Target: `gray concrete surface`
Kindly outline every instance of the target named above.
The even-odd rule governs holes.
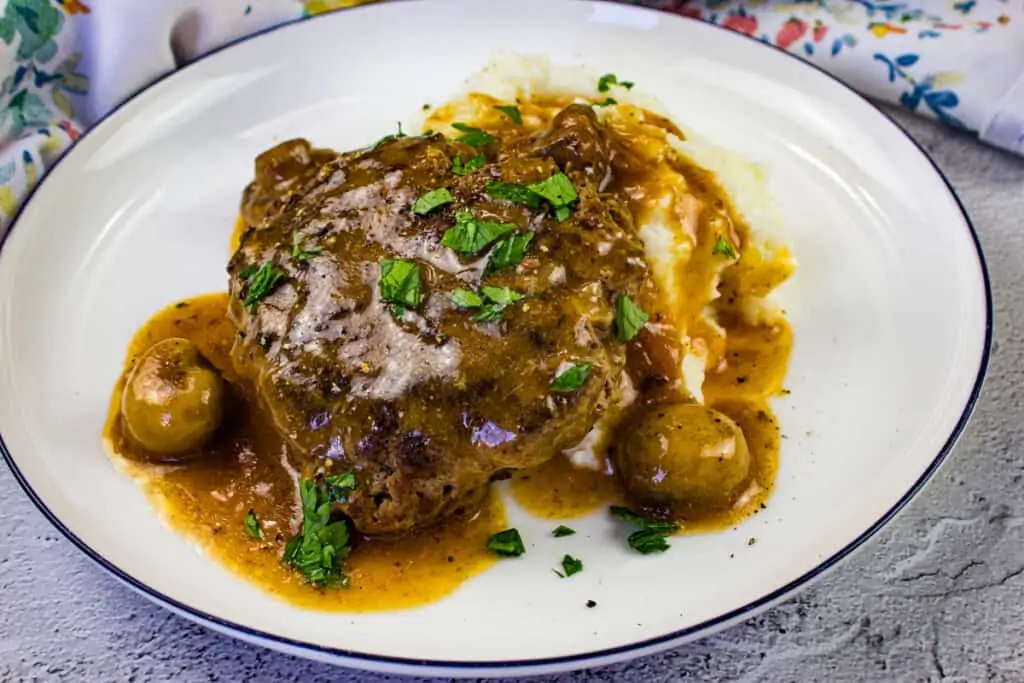
[[[821,583],[782,606],[723,633],[667,653],[609,668],[568,674],[556,679],[564,682],[712,680],[773,681],[1024,681],[1024,427],[1021,396],[1024,380],[1024,161],[981,146],[928,122],[901,115],[900,119],[927,148],[957,188],[979,231],[989,263],[995,294],[995,350],[988,382],[972,424],[944,468],[907,510],[875,540]],[[82,556],[47,523],[19,489],[5,467],[0,471],[0,680],[163,681],[381,681],[390,679],[310,663],[222,637],[161,610],[114,581]]]

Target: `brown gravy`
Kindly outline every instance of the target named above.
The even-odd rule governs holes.
[[[183,301],[164,309],[148,321],[131,341],[124,376],[151,345],[170,336],[190,339],[236,388],[235,414],[200,460],[174,466],[146,465],[118,457],[118,462],[143,483],[150,497],[159,505],[171,526],[188,536],[224,565],[273,594],[303,607],[327,610],[372,611],[413,607],[435,601],[493,564],[495,556],[484,548],[489,536],[505,528],[505,513],[499,497],[492,493],[480,511],[446,521],[444,525],[397,540],[356,538],[348,562],[351,589],[320,589],[305,583],[299,574],[279,562],[284,546],[295,532],[300,515],[295,477],[286,464],[284,444],[236,376],[228,356],[235,332],[226,318],[227,294],[210,294]],[[106,439],[116,453],[130,453],[131,443],[123,438],[119,416],[120,382],[115,390],[105,431]],[[252,539],[242,525],[250,509],[256,513],[264,532],[264,541]]]
[[[507,526],[501,499],[492,491],[482,509],[446,520],[441,526],[396,540],[356,538],[347,565],[350,589],[322,589],[305,584],[299,574],[279,562],[284,546],[297,530],[300,516],[295,473],[289,468],[286,448],[253,396],[235,374],[229,355],[235,331],[226,318],[227,294],[209,294],[175,304],[156,314],[135,335],[128,352],[124,377],[151,344],[169,337],[189,338],[235,388],[235,413],[200,460],[177,466],[144,465],[118,456],[117,461],[139,480],[173,526],[241,576],[289,602],[308,608],[357,612],[407,608],[436,601],[493,564],[496,557],[484,548],[488,537]],[[744,431],[754,463],[753,481],[747,495],[728,513],[685,521],[683,532],[712,530],[733,526],[762,507],[776,480],[781,435],[766,399],[781,392],[793,336],[786,322],[754,327],[744,324],[730,308],[730,291],[745,293],[770,290],[789,275],[788,266],[761,262],[760,255],[744,251],[744,258],[723,281],[722,296],[716,307],[725,336],[704,321],[700,309],[665,311],[665,323],[680,322],[709,349],[709,368],[704,386],[705,402],[732,418]],[[534,515],[551,520],[567,520],[589,514],[611,504],[625,504],[626,496],[609,460],[601,471],[574,468],[565,457],[557,457],[538,468],[517,472],[508,485],[515,502]],[[707,207],[696,227],[696,241],[705,245],[726,225],[734,244],[746,244],[750,232],[712,174],[677,155],[668,164],[685,178],[689,191]],[[643,190],[666,180],[642,171],[642,153],[635,173],[623,173],[618,190],[636,198],[629,207],[640,220],[648,209]],[[682,291],[699,291],[711,276],[712,265],[709,252],[698,255],[679,274]],[[122,436],[118,411],[123,379],[115,389],[104,436],[116,454],[129,454],[131,446]],[[265,534],[264,540],[251,539],[242,525],[250,509],[258,516]],[[547,119],[561,102],[522,105],[524,114]],[[659,365],[678,363],[678,354],[656,339],[645,352],[668,354]],[[676,132],[667,121],[650,118],[642,125]],[[239,219],[229,245],[234,252],[246,223]],[[657,136],[648,132],[636,135],[641,144],[657,146]],[[496,131],[509,124],[497,115],[485,126]],[[442,109],[426,122],[443,123]],[[658,302],[645,302],[645,308],[657,314]],[[632,137],[629,123],[621,133]]]

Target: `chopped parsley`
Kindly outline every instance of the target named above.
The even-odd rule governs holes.
[[[251,266],[247,267],[241,274],[242,278],[247,280],[247,290],[243,305],[252,312],[257,308],[258,304],[274,290],[285,276],[284,271],[279,268],[271,261],[266,261],[258,268]]]
[[[301,532],[287,543],[281,561],[297,571],[310,583],[319,586],[348,586],[348,579],[342,563],[349,553],[349,532],[347,518],[331,522],[331,502],[327,486],[319,486],[312,480],[302,479],[299,484],[303,520]]]
[[[506,105],[498,105],[493,108],[505,114],[517,125],[522,125],[523,121],[520,109],[516,106]]]
[[[633,88],[635,84],[630,81],[619,81],[616,75],[608,72],[599,78],[597,86],[598,91],[603,93],[608,92],[613,85],[618,85],[629,90]]]
[[[611,506],[609,509],[611,515],[615,518],[641,528],[670,533],[678,531],[679,525],[674,522],[649,518],[641,515],[627,508],[619,506]]]
[[[374,146],[375,149],[388,142],[408,137],[403,131],[401,122],[397,122],[397,133],[386,135],[377,141]]]
[[[578,196],[569,178],[563,172],[558,172],[543,181],[529,185],[528,188],[538,194],[551,203],[555,207],[565,206],[577,200]]]
[[[412,212],[421,216],[425,215],[437,208],[453,202],[454,198],[446,188],[437,188],[427,192],[418,198],[412,205]]]
[[[508,287],[485,286],[480,289],[482,294],[488,301],[483,304],[480,311],[472,319],[477,322],[494,322],[500,319],[505,309],[524,298],[524,294],[512,290]]]
[[[573,535],[577,532],[573,529],[563,525],[560,525],[552,531],[552,535],[556,538],[560,538]]]
[[[593,367],[592,363],[584,362],[577,362],[556,376],[550,386],[551,391],[558,393],[571,393],[580,389],[586,381]]]
[[[311,257],[319,254],[323,251],[323,247],[319,246],[312,247],[309,249],[303,249],[300,244],[298,230],[292,232],[292,251],[291,256],[293,260],[298,263],[308,261]]]
[[[464,163],[459,155],[456,155],[452,163],[451,172],[456,175],[463,176],[467,175],[472,172],[485,166],[487,162],[486,156],[482,153],[478,153],[468,161]]]
[[[560,578],[566,578],[583,571],[583,565],[582,561],[567,554],[563,558],[561,563],[563,572],[554,571]]]
[[[561,171],[540,182],[529,185],[526,187],[549,202],[554,210],[556,219],[560,222],[564,221],[570,214],[569,205],[578,200],[578,195],[569,178]]]
[[[739,255],[731,243],[722,235],[718,235],[716,242],[712,250],[712,255],[724,255],[734,260],[739,258]]]
[[[526,206],[532,209],[539,209],[543,198],[534,191],[523,185],[501,181],[495,181],[487,184],[486,188],[488,193],[494,198],[506,200],[514,203]]]
[[[618,104],[617,100],[611,97],[606,97],[606,99],[602,101],[594,103],[594,106],[601,107],[616,105]]]
[[[464,134],[456,138],[457,141],[476,147],[484,147],[496,141],[496,137],[480,129],[461,122],[452,123],[452,128]]]
[[[348,498],[348,494],[357,487],[357,481],[354,472],[349,471],[342,474],[328,475],[324,477],[328,498],[330,502],[346,502]]]
[[[670,546],[667,541],[665,533],[650,529],[643,529],[633,533],[628,537],[627,542],[631,548],[644,555],[663,552],[667,550]]]
[[[465,309],[472,308],[477,308],[483,305],[484,301],[480,295],[470,290],[460,288],[453,291],[451,295],[451,300],[457,307]]]
[[[616,336],[620,341],[627,342],[636,337],[649,320],[648,314],[635,304],[627,294],[621,293],[616,302],[615,320]]]
[[[379,284],[381,300],[394,306],[393,311],[397,314],[403,313],[405,309],[418,307],[421,299],[420,268],[415,263],[398,259],[383,259],[381,263]]]
[[[511,528],[492,535],[488,540],[485,547],[500,556],[507,557],[517,557],[523,555],[526,550],[518,529]]]
[[[501,240],[494,246],[484,272],[485,275],[517,266],[525,257],[525,255],[534,236],[533,232],[524,232]]]
[[[264,540],[264,535],[260,523],[253,509],[250,509],[244,520],[244,528],[250,537],[256,540]]]
[[[517,225],[475,220],[469,211],[458,211],[456,215],[456,224],[445,232],[440,243],[464,255],[476,255],[495,240],[517,229]]]
[[[666,551],[670,547],[666,540],[668,535],[678,530],[679,525],[671,521],[652,519],[638,514],[627,508],[616,506],[611,506],[610,511],[611,515],[617,519],[631,524],[640,528],[628,537],[627,541],[630,547],[643,555]]]

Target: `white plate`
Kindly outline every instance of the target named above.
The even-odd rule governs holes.
[[[652,11],[590,2],[437,0],[369,6],[281,28],[215,53],[138,94],[86,135],[39,187],[17,220],[0,253],[0,432],[11,469],[42,512],[85,553],[132,587],[182,615],[239,637],[303,656],[382,671],[452,675],[533,674],[613,662],[679,644],[750,616],[787,596],[859,546],[909,500],[949,452],[977,397],[987,360],[991,317],[986,272],[972,227],[950,188],[922,151],[885,116],[833,79],[776,50],[707,25]],[[503,562],[436,604],[410,612],[361,615],[309,613],[279,602],[221,568],[162,525],[135,484],[115,471],[100,444],[108,398],[131,334],[150,314],[179,297],[225,288],[226,241],[256,153],[288,135],[347,150],[383,134],[422,104],[446,99],[498,49],[540,54],[628,77],[661,99],[679,122],[765,165],[801,268],[781,292],[796,339],[788,383],[793,395],[775,405],[785,434],[781,471],[769,508],[734,531],[680,538],[663,557],[630,554],[603,513],[575,524],[583,533],[558,541],[545,537],[551,524],[509,511],[532,544],[521,561]],[[564,551],[585,559],[586,572],[561,582],[549,570]]]

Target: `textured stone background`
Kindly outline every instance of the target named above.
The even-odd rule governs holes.
[[[1024,681],[1024,425],[1021,396],[1024,379],[1024,161],[990,149],[924,121],[900,115],[901,122],[926,146],[956,187],[981,236],[992,277],[995,296],[995,351],[984,395],[965,436],[939,475],[888,529],[823,582],[780,607],[721,634],[661,655],[614,667],[565,675],[559,682],[709,680],[778,681]],[[25,498],[5,468],[0,468],[0,680],[175,681],[238,680],[377,682],[390,679],[305,662],[217,635],[160,609],[116,583],[66,543]]]

